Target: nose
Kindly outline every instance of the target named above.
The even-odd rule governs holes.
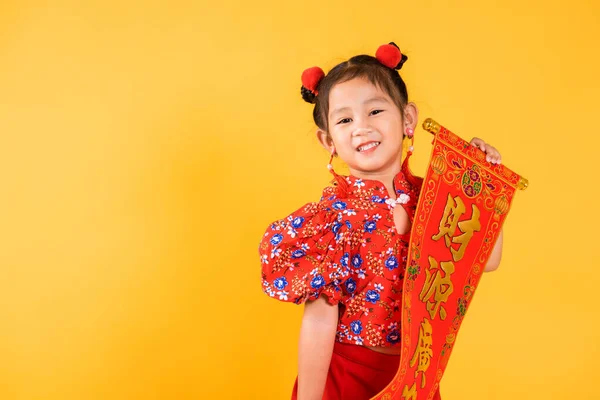
[[[359,127],[352,132],[352,136],[355,137],[368,135],[371,131],[371,128]]]

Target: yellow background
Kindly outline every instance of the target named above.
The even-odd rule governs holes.
[[[597,1],[414,1],[366,2],[354,0],[286,2],[180,1],[2,1],[0,9],[0,400],[177,399],[287,399],[295,376],[297,338],[302,308],[270,299],[261,292],[258,243],[268,223],[319,197],[321,188],[328,182],[327,156],[315,140],[310,107],[298,95],[302,69],[318,64],[326,69],[357,53],[373,54],[378,46],[393,39],[410,58],[402,72],[423,119],[429,115],[465,138],[480,136],[500,149],[506,165],[530,179],[530,189],[518,193],[506,224],[504,258],[499,271],[485,276],[461,333],[442,386],[444,400],[493,399],[600,399],[598,304],[598,141],[600,5]],[[414,170],[423,174],[430,150],[430,134],[417,130]]]

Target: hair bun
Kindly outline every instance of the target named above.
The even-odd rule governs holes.
[[[408,57],[405,55],[403,53],[400,61],[396,67],[393,69],[397,70],[400,70],[405,62],[408,60]]]
[[[401,69],[404,63],[407,61],[408,57],[402,54],[398,46],[393,42],[388,43],[379,47],[376,53],[376,58],[384,65],[390,68],[397,70]]]
[[[325,75],[323,71],[320,67],[315,66],[304,70],[301,77],[302,82],[302,86],[308,90],[313,93],[314,97],[318,95],[318,91],[317,89],[318,85],[321,80]]]
[[[307,87],[302,86],[301,89],[301,93],[303,100],[311,104],[315,104],[316,100],[316,96],[313,92],[306,88]]]

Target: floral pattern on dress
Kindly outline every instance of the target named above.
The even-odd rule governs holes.
[[[382,183],[375,180],[360,179],[352,176],[343,177],[342,184],[325,188],[320,201],[307,204],[286,218],[273,222],[266,231],[259,247],[262,269],[262,284],[264,293],[278,300],[300,304],[324,295],[330,304],[339,304],[340,314],[336,337],[339,342],[370,346],[400,346],[400,332],[402,288],[407,258],[409,235],[397,233],[393,217],[394,206],[403,206],[412,223],[422,180],[411,175],[405,163],[401,171],[394,177],[395,200],[391,199]]]

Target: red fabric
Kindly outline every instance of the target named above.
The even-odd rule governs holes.
[[[422,400],[434,393],[442,379],[457,339],[462,322],[473,300],[474,294],[507,214],[519,177],[503,165],[493,165],[485,160],[485,153],[440,126],[432,146],[432,151],[412,229],[407,271],[403,289],[402,337],[403,347],[398,373],[386,389],[372,400]]]
[[[335,343],[331,362],[322,400],[368,400],[383,390],[396,374],[401,356],[383,354],[361,346],[339,343]],[[297,400],[298,379],[296,379],[292,394],[292,400]],[[432,400],[441,400],[439,390]]]
[[[331,304],[340,304],[340,314],[336,340],[341,342],[376,347],[382,346],[397,347],[401,345],[400,325],[402,308],[402,288],[408,250],[409,233],[399,234],[396,230],[392,212],[395,207],[403,207],[412,222],[422,181],[411,174],[406,161],[394,180],[395,195],[391,199],[383,183],[373,180],[362,180],[352,176],[340,177],[338,186],[325,189],[322,200],[317,203],[309,203],[286,218],[272,223],[267,230],[259,248],[261,257],[263,290],[266,294],[279,300],[299,304],[325,295]],[[389,202],[396,197],[401,203],[394,205]]]

